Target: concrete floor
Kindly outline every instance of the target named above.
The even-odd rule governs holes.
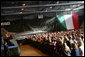
[[[48,56],[37,49],[32,47],[33,46],[27,45],[22,45],[18,46],[20,47],[20,52],[21,50],[20,56]]]

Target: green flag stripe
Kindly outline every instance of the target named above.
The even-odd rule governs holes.
[[[57,17],[61,25],[61,27],[62,25],[64,29],[65,28],[67,30],[65,19],[65,16],[63,15],[57,15]]]

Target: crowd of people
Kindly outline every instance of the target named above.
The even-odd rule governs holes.
[[[77,29],[73,30],[61,31],[56,32],[42,33],[40,33],[32,35],[26,35],[28,36],[24,39],[27,41],[21,40],[24,41],[25,43],[32,44],[34,47],[35,45],[37,49],[38,48],[42,51],[48,53],[49,55],[56,56],[84,56],[84,29]],[[8,39],[7,37],[8,40],[12,38],[11,35]]]
[[[58,32],[48,33],[44,33],[32,35],[27,36],[26,40],[27,39],[30,39],[35,42],[49,44],[49,45],[53,45],[54,47],[53,54],[52,55],[56,56],[54,55],[59,56],[84,56],[84,30],[82,29],[76,29],[78,30],[74,30],[64,31]]]

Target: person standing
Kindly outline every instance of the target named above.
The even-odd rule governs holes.
[[[82,40],[81,40],[77,43],[79,43],[79,48],[80,56],[84,56],[84,44]]]
[[[73,44],[73,49],[71,51],[71,55],[74,56],[80,56],[79,50],[78,46],[74,43]]]

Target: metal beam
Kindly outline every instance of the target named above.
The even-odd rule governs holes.
[[[1,14],[1,16],[5,16],[12,15],[23,15],[28,14],[41,13],[47,13],[60,12],[66,12],[64,11],[68,12],[72,11],[70,10],[52,10],[50,11],[40,11],[30,12],[18,13],[5,14]],[[77,10],[71,10],[74,11],[75,11]],[[76,9],[78,10],[80,9]]]
[[[36,5],[24,6],[12,7],[1,7],[1,9],[14,9],[27,8],[37,8],[44,7],[48,7],[53,6],[51,7],[56,6],[62,6],[73,5],[84,4],[84,2],[80,2],[76,3],[68,3],[58,4],[54,4],[42,5]]]
[[[74,7],[69,11],[72,11],[74,9],[79,7],[83,5],[82,3],[81,5]]]

